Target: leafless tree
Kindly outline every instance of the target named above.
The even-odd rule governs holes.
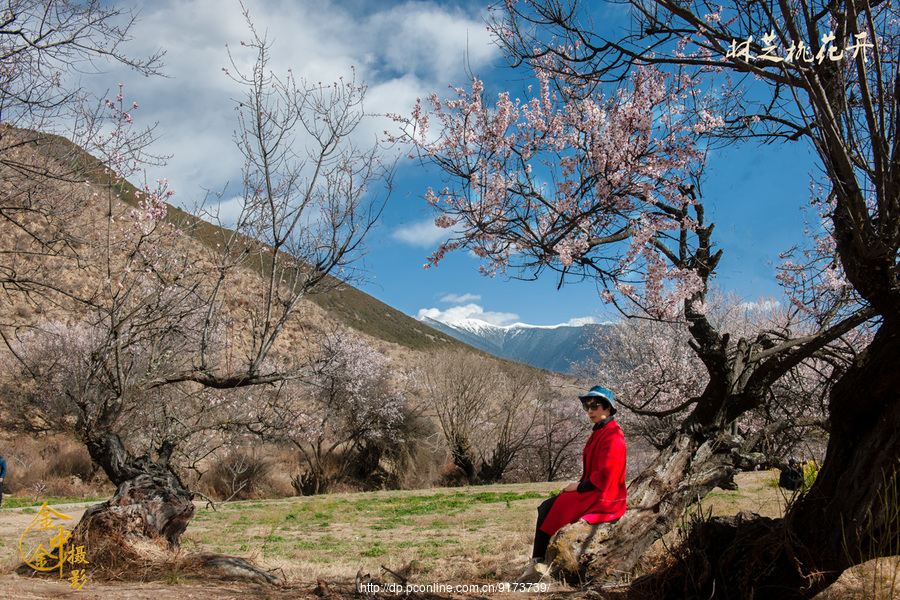
[[[162,65],[162,52],[141,59],[128,54],[125,47],[135,20],[132,12],[95,0],[72,2],[65,0],[7,0],[3,5],[0,21],[0,122],[32,129],[41,129],[54,124],[54,119],[62,113],[72,113],[87,94],[77,81],[72,80],[72,75],[101,70],[110,62],[120,63],[147,74],[157,73]]]
[[[534,432],[538,424],[537,396],[542,383],[541,377],[536,370],[520,365],[504,365],[497,361],[457,350],[433,352],[422,368],[420,381],[427,404],[437,418],[457,476],[471,483],[478,483],[499,481],[518,457],[532,445]]]
[[[478,477],[481,482],[491,483],[500,481],[518,456],[533,443],[533,435],[538,423],[537,399],[542,378],[537,370],[525,365],[509,365],[500,371],[496,386],[493,392],[493,406],[489,409],[485,421],[489,427],[482,445]]]
[[[357,140],[357,128],[367,117],[362,105],[366,89],[352,80],[329,86],[298,81],[289,73],[281,79],[269,70],[269,43],[255,31],[247,15],[251,38],[246,47],[255,54],[251,72],[230,71],[247,96],[238,102],[239,124],[234,143],[244,156],[242,214],[231,229],[217,229],[183,214],[176,217],[166,203],[170,193],[165,187],[136,189],[119,174],[135,157],[121,155],[119,146],[97,144],[108,172],[88,173],[65,192],[93,210],[79,210],[79,220],[67,225],[80,236],[62,262],[42,251],[45,240],[28,238],[5,255],[18,261],[27,249],[54,268],[40,271],[58,278],[42,287],[41,294],[61,307],[76,305],[63,332],[41,324],[33,337],[14,329],[5,331],[6,348],[21,377],[38,385],[25,385],[19,398],[48,422],[77,434],[125,498],[137,505],[148,495],[167,499],[162,503],[142,505],[141,510],[157,512],[149,520],[175,546],[194,512],[189,495],[165,463],[177,452],[178,437],[144,436],[143,442],[160,441],[158,448],[128,447],[120,434],[135,414],[164,416],[167,424],[210,429],[215,411],[163,412],[150,410],[153,397],[164,403],[197,398],[183,407],[237,401],[227,390],[244,389],[290,380],[309,372],[302,360],[293,361],[279,342],[286,329],[297,329],[296,317],[302,298],[340,284],[364,251],[363,240],[376,221],[390,188],[390,167],[383,164],[376,140]],[[132,123],[121,94],[105,103],[121,140]],[[68,350],[55,361],[34,348],[38,336]],[[114,517],[101,506],[88,514],[82,524]],[[68,346],[66,340],[75,333],[79,343]],[[65,285],[76,277],[84,286]]]
[[[515,464],[533,480],[546,481],[554,481],[567,478],[577,478],[580,474],[583,444],[589,435],[591,423],[586,417],[577,396],[580,390],[556,376],[552,376],[541,383],[534,398],[536,419],[529,446],[518,458]]]
[[[82,183],[91,164],[84,152],[50,134],[64,131],[71,138],[78,137],[85,147],[90,144],[92,127],[97,125],[97,111],[85,108],[94,103],[80,76],[102,70],[109,62],[123,64],[147,75],[157,74],[162,66],[163,52],[145,57],[136,57],[128,53],[126,48],[134,22],[133,13],[99,1],[73,2],[66,0],[11,0],[4,2],[0,16],[0,178],[4,187],[0,197],[0,222],[28,241],[17,257],[6,245],[0,252],[5,258],[0,265],[0,287],[18,294],[48,289],[55,294],[53,275],[40,272],[39,260],[24,262],[21,257],[26,254],[64,256],[76,261],[74,245],[78,243],[65,225],[85,206],[74,190],[64,191],[59,182]],[[129,142],[135,148],[149,142],[147,132],[142,132]]]
[[[444,351],[432,354],[424,366],[421,381],[427,401],[436,416],[455,467],[467,481],[474,483],[478,465],[477,440],[496,380],[490,361],[463,351]]]
[[[213,269],[218,274],[207,300],[207,309],[197,367],[182,377],[216,388],[280,380],[282,374],[264,371],[265,362],[284,327],[304,297],[327,290],[360,275],[352,269],[364,252],[364,239],[378,219],[391,188],[391,165],[387,164],[377,140],[358,140],[360,125],[368,117],[364,109],[365,87],[352,78],[325,85],[298,80],[289,70],[282,78],[270,71],[270,45],[247,18],[252,40],[242,45],[257,56],[251,71],[245,73],[233,58],[229,76],[245,90],[245,96],[237,102],[240,126],[234,140],[245,160],[241,198],[242,208],[231,230],[223,227],[215,231]],[[256,298],[245,300],[241,314],[231,316],[250,324],[241,343],[240,364],[217,365],[211,338],[223,324],[221,306],[228,300],[229,288],[248,269],[263,274],[264,284],[256,288]],[[219,214],[207,211],[215,219]]]

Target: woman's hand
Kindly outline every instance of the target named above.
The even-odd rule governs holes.
[[[569,484],[561,491],[566,492],[572,492],[577,491],[578,485],[579,484],[574,482]]]

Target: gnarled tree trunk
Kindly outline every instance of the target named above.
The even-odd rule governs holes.
[[[112,499],[88,508],[74,530],[71,544],[84,546],[87,559],[93,568],[113,573],[118,579],[125,573],[142,578],[160,572],[159,568],[193,570],[217,579],[235,579],[277,585],[283,580],[274,573],[255,566],[243,558],[205,553],[182,554],[169,552],[159,553],[159,549],[174,551],[179,549],[180,538],[195,513],[191,493],[183,488],[177,478],[164,467],[145,456],[133,458],[116,434],[105,434],[89,441],[87,445],[92,458],[101,465],[118,488]]]
[[[795,503],[783,519],[775,520],[750,517],[713,519],[694,528],[688,536],[683,559],[676,567],[636,582],[632,590],[635,597],[672,598],[756,598],[811,598],[834,582],[846,568],[891,552],[899,544],[898,469],[900,462],[900,374],[896,357],[900,355],[900,329],[887,319],[868,349],[834,386],[831,396],[832,431],[824,464],[812,488]]]
[[[661,452],[654,462],[631,482],[628,492],[628,508],[624,516],[615,523],[592,526],[581,521],[563,528],[552,541],[547,560],[552,561],[551,573],[570,582],[615,579],[631,572],[644,552],[655,542],[674,527],[690,505],[706,495],[715,487],[725,485],[732,480],[734,469],[730,452],[735,440],[721,435],[703,442],[691,428],[685,427],[676,436],[673,442]]]
[[[176,477],[162,466],[152,461],[146,456],[133,458],[124,446],[117,434],[106,434],[88,442],[87,446],[92,459],[100,465],[117,488],[116,494],[108,501],[92,506],[85,512],[74,533],[76,538],[87,542],[92,539],[107,538],[121,536],[132,540],[143,539],[150,541],[164,540],[169,549],[178,549],[181,536],[195,513],[190,492],[182,488]]]

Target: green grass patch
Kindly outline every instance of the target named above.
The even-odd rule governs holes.
[[[524,556],[529,552],[534,523],[534,510],[552,484],[540,483],[408,491],[385,491],[300,497],[268,501],[238,501],[218,505],[216,511],[198,506],[197,517],[181,539],[186,546],[247,557],[259,556],[264,564],[280,565],[302,580],[327,576],[351,582],[359,569],[374,573],[383,565],[395,570],[415,562],[415,580],[469,581],[480,572],[500,574],[513,580],[518,576]]]
[[[70,504],[74,503],[101,502],[107,498],[79,497],[70,497],[46,496],[35,499],[28,497],[15,497],[5,496],[3,502],[2,509],[12,508],[35,507],[41,507],[45,502],[49,505]]]
[[[442,493],[391,498],[371,498],[361,499],[354,502],[352,508],[355,512],[371,514],[375,513],[383,518],[437,514],[452,515],[469,509],[473,503],[491,504],[496,503],[506,503],[543,498],[543,494],[536,492],[519,493],[515,492],[481,492],[473,493],[457,492],[448,494]]]
[[[376,557],[381,556],[387,554],[387,550],[382,546],[380,542],[375,542],[370,548],[361,553],[362,556],[369,557]]]

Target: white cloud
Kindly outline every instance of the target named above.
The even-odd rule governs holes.
[[[377,55],[386,69],[407,73],[413,73],[423,78],[431,78],[434,73],[458,73],[460,65],[468,63],[475,66],[486,65],[498,54],[498,48],[492,42],[484,24],[484,15],[469,16],[461,11],[423,2],[409,2],[371,16],[368,30],[381,47]]]
[[[417,315],[418,320],[427,317],[448,324],[456,324],[465,320],[479,320],[491,324],[501,326],[506,325],[517,320],[519,315],[512,313],[504,313],[500,312],[486,311],[480,306],[473,303],[465,305],[452,307],[444,311],[436,308],[424,308],[419,310]]]
[[[194,213],[203,219],[221,226],[231,229],[235,228],[237,222],[244,210],[245,199],[241,196],[237,196],[226,199],[224,199],[217,203],[209,203],[195,208]]]
[[[442,241],[448,238],[450,230],[441,228],[434,224],[433,218],[408,225],[402,226],[396,229],[391,233],[391,237],[396,240],[415,246],[425,248],[429,248]]]
[[[330,0],[247,0],[246,4],[258,32],[273,44],[269,69],[282,76],[290,66],[298,79],[326,83],[350,77],[352,67],[368,86],[365,108],[369,114],[409,113],[416,99],[466,81],[466,57],[473,72],[488,67],[500,51],[491,43],[479,8],[468,12],[433,1],[367,3]],[[144,0],[127,51],[136,57],[152,54],[162,47],[166,51],[164,72],[168,78],[145,78],[111,64],[112,72],[89,84],[114,95],[120,82],[124,83],[126,102],[137,102],[141,107],[133,115],[137,123],[145,126],[157,122],[155,153],[171,156],[168,166],[148,168],[148,180],[169,179],[176,194],[175,201],[188,209],[208,191],[221,192],[227,181],[232,183],[225,197],[240,193],[242,158],[231,138],[237,123],[235,105],[244,92],[221,69],[230,67],[226,43],[241,68],[249,69],[255,56],[239,44],[250,36],[237,0]],[[394,124],[381,117],[359,127],[354,134],[361,145],[368,145]]]
[[[593,324],[597,322],[594,317],[582,317],[578,318],[572,318],[563,325],[574,326],[581,326],[589,324]]]
[[[469,302],[481,300],[481,295],[471,294],[467,293],[462,295],[452,294],[448,294],[439,299],[441,302],[445,302],[452,303],[461,304]]]

